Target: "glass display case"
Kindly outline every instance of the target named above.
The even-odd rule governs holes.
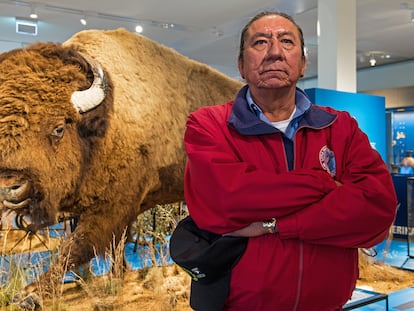
[[[387,161],[392,169],[392,173],[414,175],[414,159],[413,155],[414,147],[414,107],[401,108],[387,109],[386,115],[387,125]]]

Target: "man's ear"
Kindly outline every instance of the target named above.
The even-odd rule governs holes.
[[[300,77],[302,77],[300,78],[304,77],[305,72],[307,67],[307,60],[305,55],[303,58],[302,56],[302,65]]]
[[[238,61],[238,69],[240,74],[243,80],[244,79],[245,79],[244,75],[243,62],[242,58],[239,58]]]

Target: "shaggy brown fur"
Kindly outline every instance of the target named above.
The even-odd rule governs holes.
[[[186,119],[189,113],[201,106],[222,103],[232,99],[242,84],[202,64],[191,60],[170,49],[139,35],[119,29],[112,31],[84,31],[77,34],[62,45],[45,43],[0,55],[0,185],[6,185],[23,180],[30,182],[30,194],[32,201],[28,212],[39,225],[51,223],[62,212],[70,212],[80,216],[78,225],[70,238],[65,241],[60,250],[60,262],[68,258],[70,269],[87,262],[94,256],[94,248],[101,253],[108,247],[114,236],[119,239],[126,226],[136,219],[139,213],[158,204],[176,202],[183,199],[183,173],[185,158],[182,142]],[[77,51],[99,62],[110,77],[110,91],[104,103],[92,111],[82,114],[77,113],[70,102],[70,96],[73,91],[89,87],[91,78],[89,67]],[[42,276],[43,285],[55,282],[60,278],[52,266],[46,274]]]

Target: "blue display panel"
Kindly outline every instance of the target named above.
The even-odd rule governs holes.
[[[386,129],[385,106],[385,98],[381,96],[346,92],[317,88],[313,88],[311,89],[306,89],[305,91],[313,103],[322,106],[329,106],[338,110],[344,110],[350,113],[350,115],[356,119],[362,131],[366,133],[373,148],[379,152],[383,160],[386,161]]]
[[[392,229],[393,237],[396,238],[406,239],[408,235],[407,216],[407,179],[408,175],[394,174],[393,173],[392,177],[398,201],[398,208],[396,216]]]

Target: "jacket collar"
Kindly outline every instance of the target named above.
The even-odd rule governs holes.
[[[249,106],[246,97],[248,86],[246,85],[237,94],[232,107],[232,111],[228,119],[228,125],[243,135],[256,135],[277,133],[280,131],[268,123],[261,120]],[[322,128],[332,123],[335,119],[336,115],[328,112],[312,104],[310,100],[303,90],[296,88],[296,106],[297,110],[290,124],[294,131],[300,127]]]

